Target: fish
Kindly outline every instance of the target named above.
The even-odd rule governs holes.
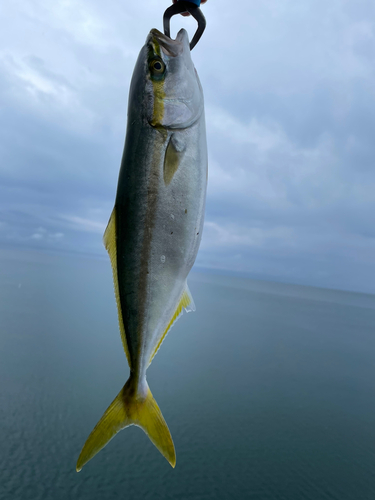
[[[181,28],[174,40],[156,29],[152,29],[149,34],[136,62],[130,86],[126,135],[114,207],[103,238],[111,262],[121,338],[130,370],[129,378],[88,437],[78,458],[76,470],[80,471],[120,430],[132,425],[139,426],[174,469],[176,462],[175,447],[168,427],[147,383],[146,372],[171,327],[183,313],[195,310],[194,302],[187,284],[187,277],[195,261],[202,235],[205,207],[208,165],[203,90],[191,57],[187,31]]]

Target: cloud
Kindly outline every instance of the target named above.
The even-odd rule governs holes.
[[[31,239],[38,240],[59,240],[64,237],[64,233],[61,232],[53,233],[48,232],[47,229],[43,228],[44,227],[40,227],[36,229],[36,231],[31,235]]]
[[[281,241],[287,240],[290,246],[292,243],[292,228],[288,228],[280,226],[271,228],[253,227],[249,227],[249,225],[241,226],[235,224],[221,225],[215,222],[207,220],[204,225],[204,238],[202,245],[202,250],[213,250],[219,247],[223,248],[226,247],[237,249],[248,248],[262,248],[268,245],[276,245]]]
[[[106,227],[106,225],[94,220],[91,220],[80,217],[74,216],[62,216],[62,219],[66,220],[72,228],[78,231],[91,232],[96,233],[103,234]]]
[[[256,277],[278,278],[291,281],[375,292],[369,278],[375,270],[375,181],[373,132],[375,128],[375,52],[374,3],[369,0],[348,0],[344,2],[272,0],[265,2],[238,1],[230,10],[224,0],[210,0],[203,6],[208,22],[207,31],[192,54],[204,89],[209,152],[209,179],[206,218],[201,249],[196,262],[200,266],[250,273]],[[125,132],[128,88],[137,55],[151,27],[162,28],[163,7],[158,0],[131,3],[122,8],[112,2],[59,0],[50,5],[41,0],[22,0],[2,5],[2,27],[0,37],[0,244],[103,254],[102,236],[113,206]],[[172,33],[184,25],[192,35],[196,23],[191,19],[173,18]]]
[[[211,153],[209,191],[211,198],[231,197],[239,202],[239,198],[250,209],[255,202],[271,208],[287,210],[297,206],[312,210],[333,204],[339,198],[343,196],[342,187],[338,174],[338,159],[335,149],[334,140],[328,133],[323,133],[314,147],[306,147],[293,142],[279,123],[267,120],[263,122],[252,116],[248,123],[244,123],[232,116],[227,112],[216,109],[208,112],[208,118],[210,133],[208,138],[226,146],[217,148],[217,153]]]

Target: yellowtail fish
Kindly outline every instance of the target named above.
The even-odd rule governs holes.
[[[196,309],[187,284],[187,276],[195,260],[201,239],[204,215],[207,178],[207,153],[204,114],[203,92],[191,58],[187,32],[182,29],[174,41],[154,28],[149,34],[136,63],[130,88],[127,131],[114,208],[104,235],[104,243],[111,260],[121,336],[130,369],[130,377],[89,436],[78,458],[77,472],[92,458],[121,430],[130,425],[140,426],[173,468],[176,462],[174,444],[168,427],[146,381],[146,371],[170,328],[183,312]]]

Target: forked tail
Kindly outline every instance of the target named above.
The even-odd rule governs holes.
[[[78,473],[86,463],[92,458],[121,430],[131,425],[140,426],[161,453],[168,461],[172,467],[175,467],[176,459],[174,445],[169,429],[155,400],[146,382],[144,382],[144,386],[142,391],[137,391],[132,377],[131,377],[108,408],[89,436],[78,458],[76,469]]]

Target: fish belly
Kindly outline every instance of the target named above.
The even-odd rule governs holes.
[[[132,147],[125,147],[116,202],[117,224],[117,255],[119,290],[125,330],[132,367],[145,372],[154,350],[176,310],[186,287],[186,278],[195,260],[202,234],[207,176],[207,159],[204,117],[186,130],[168,132],[145,128],[140,134],[133,133],[127,141]],[[170,140],[179,146],[175,171],[166,178],[165,171]],[[135,150],[137,146],[143,153],[143,157]]]

